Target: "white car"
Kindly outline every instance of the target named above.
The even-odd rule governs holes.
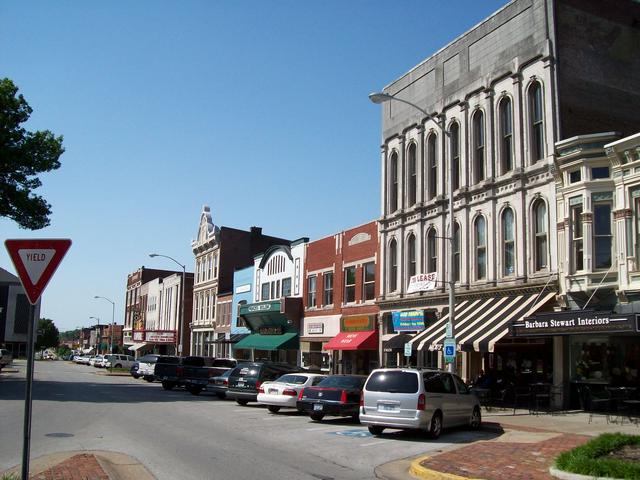
[[[93,357],[92,356],[88,363],[91,366],[97,367],[99,366],[95,364],[102,362],[102,361],[104,357],[103,355],[97,355]]]
[[[104,357],[98,366],[104,368],[109,368],[113,367],[118,368],[123,368],[130,369],[135,362],[134,356],[119,354],[112,354],[110,355],[105,355]]]
[[[149,354],[139,357],[138,362],[139,365],[137,374],[144,379],[149,382],[153,382],[155,379],[155,367],[157,360],[161,355],[155,354]]]
[[[291,408],[296,408],[297,399],[301,391],[306,387],[314,386],[327,377],[321,374],[298,373],[293,373],[284,375],[273,381],[263,382],[258,389],[257,402],[266,406],[271,413],[277,413],[282,407]]]
[[[92,357],[88,355],[82,355],[78,357],[77,358],[75,361],[77,364],[85,365],[88,365],[89,362]]]
[[[6,366],[11,364],[13,359],[12,355],[10,351],[5,349],[0,349],[0,370]]]

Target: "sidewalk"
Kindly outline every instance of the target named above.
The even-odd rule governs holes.
[[[105,451],[72,451],[52,454],[30,460],[30,472],[29,479],[34,480],[154,480],[155,478],[137,459],[121,453]],[[13,475],[20,479],[21,467],[19,465],[0,474]]]
[[[584,412],[570,412],[557,414],[531,415],[526,411],[518,411],[513,415],[512,410],[502,411],[483,412],[483,428],[502,433],[498,438],[486,441],[480,441],[465,445],[455,445],[436,455],[415,457],[388,463],[375,468],[376,477],[390,480],[412,478],[447,480],[474,479],[495,480],[545,480],[553,478],[548,472],[558,454],[575,447],[602,433],[617,432],[640,435],[640,426],[632,423],[608,423],[605,415],[591,416]]]

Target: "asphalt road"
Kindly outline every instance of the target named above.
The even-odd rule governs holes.
[[[220,400],[205,393],[197,397],[180,390],[165,392],[157,382],[153,384],[127,377],[101,375],[102,370],[60,361],[52,362],[36,362],[33,403],[31,458],[55,452],[71,450],[106,450],[124,452],[137,458],[160,480],[234,479],[239,478],[322,480],[374,478],[373,467],[393,460],[443,449],[455,443],[467,443],[482,438],[490,438],[492,433],[461,430],[445,432],[437,442],[415,433],[393,431],[381,438],[372,437],[365,427],[350,420],[329,417],[321,423],[312,422],[308,417],[282,410],[275,416],[257,405],[242,407],[233,402]],[[16,364],[18,373],[0,373],[0,472],[21,463],[22,441],[25,362]]]

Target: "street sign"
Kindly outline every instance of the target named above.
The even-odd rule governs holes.
[[[35,305],[72,243],[70,239],[10,239],[5,241],[6,248],[17,272],[30,303]]]
[[[445,338],[444,343],[444,359],[446,363],[451,363],[455,361],[456,351],[456,342],[454,338]]]
[[[410,343],[405,343],[404,348],[404,356],[406,357],[410,357],[412,354],[412,344]]]

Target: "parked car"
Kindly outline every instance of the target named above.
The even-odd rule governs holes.
[[[258,388],[257,402],[266,406],[271,413],[277,413],[282,407],[297,408],[297,399],[301,391],[306,387],[315,386],[327,377],[326,375],[305,373],[295,373],[291,374],[286,374],[273,381],[265,382]]]
[[[104,357],[103,355],[97,355],[93,357],[92,356],[88,363],[90,366],[97,367],[96,363],[100,364],[102,361]]]
[[[477,429],[481,427],[481,411],[478,399],[458,376],[441,370],[407,368],[375,369],[370,375],[363,390],[363,401],[360,410],[360,421],[368,427],[371,434],[380,435],[385,428],[426,430],[432,438],[437,438],[445,427],[464,425]]]
[[[226,394],[227,398],[234,399],[240,405],[246,405],[249,401],[253,402],[257,401],[258,388],[265,381],[274,380],[284,374],[296,372],[298,368],[287,364],[268,362],[253,362],[251,363],[243,363],[234,368],[229,377],[228,390]]]
[[[155,366],[158,359],[162,355],[156,354],[148,354],[139,358],[138,361],[139,366],[138,369],[138,375],[144,379],[149,382],[153,382],[155,379]]]
[[[137,379],[141,377],[140,376],[138,373],[139,364],[136,360],[130,368],[130,374],[133,378]]]
[[[11,364],[13,360],[12,354],[6,349],[0,349],[0,370],[6,366]]]
[[[178,377],[179,373],[178,368],[181,364],[183,359],[176,356],[162,356],[157,359],[154,371],[154,376],[163,383],[161,384],[165,390],[171,390],[180,383]]]
[[[234,369],[229,369],[219,376],[209,378],[209,383],[207,387],[207,391],[213,393],[217,396],[222,399],[226,398],[226,394],[228,390],[228,382],[229,377],[233,370]]]
[[[301,391],[297,401],[298,410],[308,414],[313,421],[321,421],[325,415],[340,416],[351,416],[354,420],[358,420],[360,400],[362,389],[367,377],[363,375],[330,375],[315,386],[305,388]]]
[[[133,356],[121,354],[109,354],[104,356],[101,362],[97,366],[104,368],[124,368],[128,369],[135,363],[135,359]]]
[[[227,371],[236,367],[238,362],[234,359],[207,357],[186,357],[183,362],[181,369],[179,368],[180,380],[188,391],[194,395],[198,395],[209,386],[209,379],[220,375]]]

